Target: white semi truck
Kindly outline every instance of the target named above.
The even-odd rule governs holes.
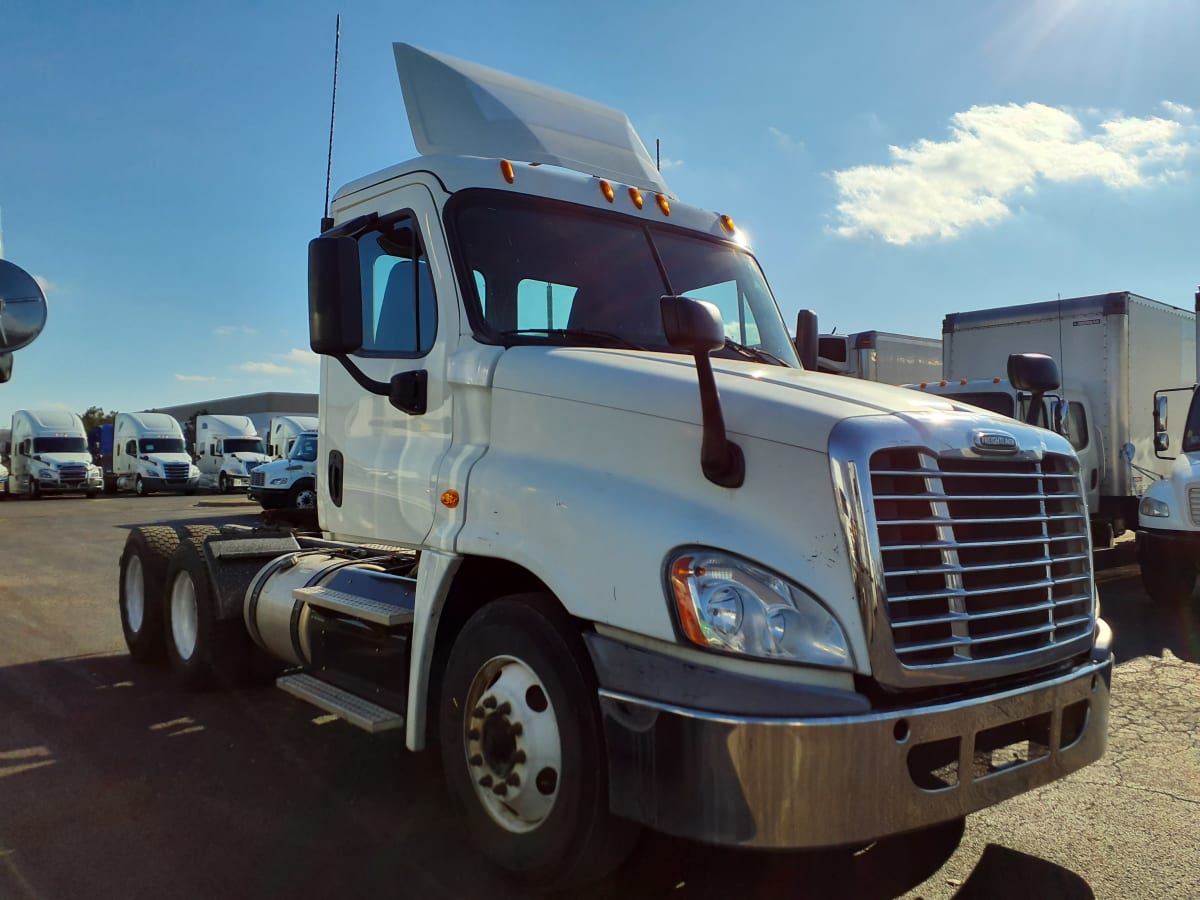
[[[942,341],[938,339],[873,330],[844,334],[821,334],[818,340],[818,371],[845,375],[895,385],[940,379],[942,372]]]
[[[370,731],[402,729],[409,749],[439,746],[448,789],[472,838],[493,861],[539,887],[561,887],[601,876],[627,853],[641,826],[711,843],[769,848],[859,845],[884,835],[959,825],[966,814],[1056,779],[1099,758],[1105,746],[1112,664],[1110,630],[1099,617],[1077,458],[1063,437],[947,400],[802,369],[761,270],[734,221],[673,197],[623,113],[486,68],[397,44],[396,62],[419,157],[342,187],[309,250],[311,348],[322,355],[317,502],[321,532],[149,527],[132,531],[121,559],[118,602],[132,655],[164,654],[184,687],[236,680],[265,656],[287,666],[278,686]]]
[[[272,416],[268,424],[266,452],[272,461],[285,460],[291,455],[292,448],[298,437],[305,432],[317,431],[318,425],[318,417],[288,414]]]
[[[290,444],[290,456],[286,459],[272,461],[254,469],[250,477],[249,496],[260,503],[265,510],[290,509],[316,511],[316,470],[319,444],[317,431],[301,432]]]
[[[1007,381],[1005,367],[1009,354],[1036,351],[1058,359],[1063,383],[1056,396],[1068,402],[1068,415],[1060,419],[1059,428],[1068,435],[1080,458],[1096,549],[1111,546],[1113,539],[1136,526],[1139,499],[1151,482],[1166,475],[1169,463],[1155,457],[1153,420],[1148,398],[1163,384],[1191,384],[1196,379],[1195,313],[1127,292],[1112,293],[948,314],[943,322],[944,380],[921,386],[927,390],[1023,418],[1028,395],[1023,396]],[[1038,425],[1053,427],[1048,407],[1039,414]]]
[[[1182,607],[1192,596],[1200,563],[1200,383],[1161,389],[1155,391],[1151,408],[1154,424],[1156,457],[1169,465],[1166,476],[1151,483],[1144,492],[1139,505],[1137,548],[1142,579],[1147,592],[1155,602],[1167,607]],[[1188,394],[1190,406],[1181,421],[1182,429],[1168,427],[1173,424],[1168,414],[1169,396],[1172,392]],[[1195,293],[1198,332],[1200,328],[1200,293]],[[1197,334],[1197,372],[1200,372],[1200,338]]]
[[[117,413],[114,423],[112,487],[116,490],[133,490],[139,497],[157,491],[169,491],[191,494],[199,487],[200,471],[186,452],[183,433],[179,422],[169,414],[148,412]]]
[[[91,498],[104,487],[102,470],[92,462],[82,421],[75,413],[62,410],[19,410],[13,414],[11,422],[10,472],[6,487],[10,494],[17,494],[33,499],[52,494],[81,493]]]
[[[249,416],[231,415],[198,415],[195,421],[195,463],[199,472],[199,486],[225,493],[248,488],[251,471],[271,460],[265,453],[265,445]]]

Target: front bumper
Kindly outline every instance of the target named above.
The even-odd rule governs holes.
[[[169,479],[161,477],[142,475],[142,479],[148,490],[155,491],[193,491],[197,489],[199,484],[199,476],[181,479]]]
[[[1101,620],[1092,657],[1066,674],[1032,685],[943,704],[846,715],[791,717],[742,716],[683,707],[605,688],[602,673],[599,695],[609,756],[610,806],[613,812],[670,834],[711,843],[772,848],[828,847],[860,843],[952,820],[1055,780],[1100,758],[1106,745],[1112,667],[1111,632]]]
[[[73,493],[98,493],[103,491],[103,481],[75,480],[65,481],[38,479],[37,483],[39,492],[46,495]]]

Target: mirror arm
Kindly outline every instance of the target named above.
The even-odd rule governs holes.
[[[728,438],[711,363],[707,352],[696,352],[695,357],[700,392],[702,419],[702,437],[701,460],[702,469],[707,479],[718,486],[736,488],[743,484],[745,475],[745,459],[741,448]]]
[[[360,387],[372,394],[388,397],[392,406],[410,415],[421,415],[427,411],[427,391],[428,375],[425,370],[399,373],[388,382],[376,381],[363,372],[346,354],[332,354],[333,358],[337,360]]]

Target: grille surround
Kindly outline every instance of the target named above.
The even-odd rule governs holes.
[[[1192,486],[1188,488],[1187,498],[1190,518],[1192,525],[1200,527],[1200,487]]]
[[[1048,665],[1086,651],[1092,643],[1096,620],[1089,526],[1077,459],[1065,440],[1050,432],[1005,420],[1002,430],[1016,438],[1016,448],[1002,453],[979,448],[971,437],[980,426],[994,433],[997,421],[964,413],[946,413],[936,419],[910,415],[868,425],[862,419],[843,422],[830,437],[834,484],[854,566],[855,585],[866,630],[873,674],[882,686],[897,689],[1002,677]]]

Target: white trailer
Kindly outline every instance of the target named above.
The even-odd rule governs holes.
[[[942,372],[942,343],[940,339],[871,330],[842,335],[834,334],[820,335],[818,341],[818,370],[895,385],[940,379]]]
[[[1058,360],[1062,381],[1061,395],[1070,401],[1072,442],[1080,455],[1097,547],[1103,547],[1136,523],[1139,498],[1151,482],[1166,475],[1169,465],[1155,456],[1153,423],[1149,399],[1158,386],[1194,382],[1196,374],[1196,314],[1128,292],[1113,293],[949,314],[943,322],[944,386],[940,393],[963,395],[980,392],[979,379],[1004,378],[1008,355],[1020,352],[1044,353]]]
[[[166,413],[139,412],[118,414],[115,419],[113,437],[113,487],[117,490],[132,490],[139,496],[158,491],[171,491],[192,494],[199,487],[200,471],[186,452],[182,428],[176,419]]]
[[[6,486],[9,493],[36,499],[49,494],[81,493],[90,498],[103,489],[103,475],[101,469],[93,463],[81,418],[72,412],[60,410],[41,411],[19,410],[13,414],[11,425],[10,471]]]
[[[273,415],[269,423],[266,437],[267,445],[267,455],[273,460],[286,460],[291,454],[292,448],[297,438],[304,432],[316,431],[318,427],[318,417],[290,414]]]
[[[959,834],[966,814],[1059,778],[1099,758],[1106,744],[1112,633],[1099,617],[1076,456],[1063,437],[934,396],[803,369],[749,243],[731,219],[674,197],[626,117],[618,111],[485,68],[398,43],[394,51],[419,157],[343,186],[309,251],[309,345],[322,356],[317,503],[321,531],[145,528],[131,531],[119,568],[122,621],[135,657],[163,650],[183,687],[235,680],[261,654],[289,668],[278,686],[369,731],[402,730],[410,750],[438,744],[448,790],[470,836],[494,862],[540,888],[564,889],[605,874],[631,849],[640,825],[715,844],[772,847],[860,846],[889,833]]]
[[[1143,583],[1150,597],[1164,606],[1181,607],[1191,599],[1200,565],[1200,384],[1173,386],[1166,382],[1150,396],[1137,399],[1153,413],[1156,457],[1169,467],[1166,476],[1148,485],[1139,505],[1137,549]],[[1197,371],[1200,372],[1200,293],[1195,294],[1197,317]],[[1181,415],[1185,398],[1189,404],[1185,415]],[[1172,415],[1168,415],[1169,407],[1178,407]]]
[[[264,443],[249,416],[233,415],[198,415],[196,419],[195,461],[199,471],[199,486],[226,493],[238,489],[246,489],[249,484],[250,473],[258,466],[270,461],[265,452]]]

